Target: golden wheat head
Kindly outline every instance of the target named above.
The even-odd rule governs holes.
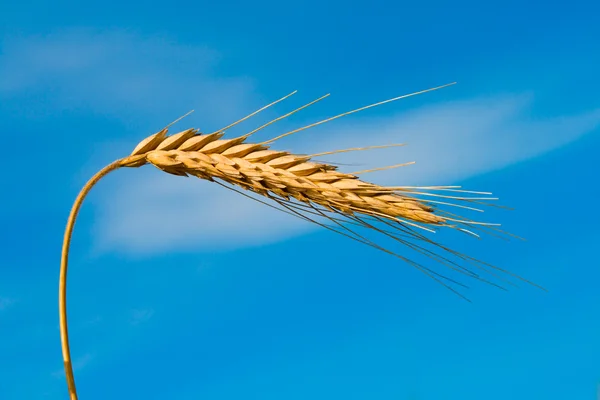
[[[454,286],[467,287],[461,283],[391,250],[369,237],[375,234],[399,243],[447,267],[457,273],[502,288],[503,286],[484,277],[483,273],[509,284],[515,285],[502,274],[532,283],[516,275],[448,248],[430,239],[426,234],[440,228],[451,228],[472,236],[478,236],[477,230],[499,235],[503,233],[493,224],[478,222],[451,212],[446,208],[458,208],[470,211],[482,211],[466,203],[483,204],[491,200],[490,193],[466,191],[454,186],[409,187],[405,186],[383,186],[360,179],[359,175],[381,169],[400,167],[409,163],[350,173],[341,173],[335,165],[314,158],[347,151],[355,151],[400,145],[373,146],[332,151],[309,155],[295,154],[270,148],[270,144],[281,138],[352,113],[410,96],[447,86],[439,87],[387,100],[341,114],[283,134],[262,143],[248,143],[247,139],[256,132],[326,97],[322,97],[261,126],[239,137],[224,139],[226,130],[246,120],[261,111],[291,96],[294,92],[213,133],[203,134],[196,129],[189,129],[168,136],[169,126],[141,141],[129,156],[114,162],[97,173],[84,187],[77,198],[71,212],[65,233],[63,248],[59,289],[59,307],[61,336],[66,375],[71,399],[77,399],[71,363],[66,316],[66,277],[69,246],[75,219],[84,197],[98,180],[111,171],[123,167],[139,167],[150,164],[167,173],[179,176],[193,176],[213,182],[274,208],[313,223],[401,259],[460,296],[465,298]]]

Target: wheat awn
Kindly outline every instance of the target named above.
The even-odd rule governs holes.
[[[246,143],[246,139],[258,131],[327,97],[323,96],[236,138],[222,139],[226,130],[247,120],[265,109],[290,97],[294,92],[215,132],[203,135],[193,128],[168,136],[168,128],[181,118],[140,142],[129,156],[109,164],[90,179],[78,195],[69,215],[63,243],[59,284],[59,319],[64,366],[71,400],[77,399],[69,346],[66,305],[66,285],[69,247],[76,217],[84,199],[94,185],[109,172],[125,167],[134,168],[149,164],[167,173],[179,176],[193,176],[211,181],[261,203],[320,226],[398,258],[419,270],[459,296],[466,299],[454,286],[466,288],[465,284],[388,249],[368,238],[366,234],[377,233],[433,260],[459,274],[504,289],[502,285],[495,283],[480,274],[485,273],[509,285],[516,285],[502,274],[536,285],[512,273],[450,249],[425,236],[424,232],[434,232],[442,226],[479,238],[478,231],[494,234],[505,234],[494,224],[480,222],[459,216],[437,206],[446,206],[479,212],[483,210],[465,204],[490,205],[491,193],[467,191],[455,186],[410,187],[406,186],[382,186],[361,180],[358,175],[384,169],[401,167],[412,163],[407,163],[344,174],[331,163],[314,161],[314,157],[326,156],[337,153],[397,146],[401,144],[355,148],[303,155],[269,149],[270,144],[284,137],[356,112],[411,96],[439,89],[450,85],[445,85],[365,106],[285,133],[261,143]],[[365,229],[364,235],[358,232],[359,227]],[[445,200],[451,200],[462,204],[450,203]]]

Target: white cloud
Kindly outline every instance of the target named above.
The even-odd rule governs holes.
[[[365,175],[365,179],[385,184],[406,185],[454,184],[463,179],[507,166],[539,155],[562,146],[595,129],[600,125],[600,110],[575,115],[535,120],[528,117],[528,109],[533,97],[525,95],[472,100],[435,105],[389,118],[375,120],[363,119],[350,123],[335,123],[328,129],[324,127],[315,132],[303,132],[274,146],[306,153],[395,142],[408,143],[406,147],[326,156],[327,160],[344,163],[359,163],[364,165],[342,168],[348,171],[360,170],[369,167],[396,164],[408,161],[417,161],[416,165]],[[252,246],[283,240],[319,227],[267,207],[211,183],[191,178],[177,178],[148,167],[152,170],[134,170],[115,179],[113,189],[105,189],[106,196],[98,205],[101,214],[97,216],[97,232],[101,248],[140,255],[146,255],[175,250],[195,250]],[[470,188],[474,190],[487,190],[491,188]]]
[[[138,325],[142,323],[147,322],[154,314],[154,310],[150,308],[147,308],[143,309],[137,309],[131,310],[130,320],[130,324],[133,325]]]
[[[128,252],[147,254],[172,250],[227,249],[237,247],[242,243],[247,246],[263,244],[291,237],[312,229],[311,225],[230,191],[218,185],[192,178],[186,179],[166,175],[157,170],[136,170],[126,176],[116,177],[114,187],[105,189],[104,193],[112,192],[113,199],[103,198],[99,204],[100,212],[96,220],[100,251],[110,249]]]
[[[78,372],[80,371],[90,364],[90,362],[94,359],[94,355],[90,353],[86,353],[80,357],[75,358],[72,362],[72,367],[74,372]],[[59,369],[50,374],[55,378],[63,378],[65,375],[64,369]]]
[[[214,51],[200,46],[184,46],[159,37],[144,38],[125,32],[95,32],[79,30],[38,37],[3,38],[0,65],[0,97],[16,97],[36,91],[52,91],[54,105],[67,108],[87,105],[96,112],[121,116],[132,113],[147,123],[155,121],[159,113],[162,122],[192,108],[197,109],[195,117],[207,124],[219,127],[259,107],[250,79],[237,77],[219,78],[216,67],[219,57]],[[342,168],[351,171],[417,160],[417,165],[365,175],[365,179],[384,184],[422,185],[449,184],[537,156],[568,143],[597,128],[600,122],[600,110],[536,120],[529,117],[530,95],[511,95],[439,104],[385,118],[367,118],[368,114],[341,120],[284,139],[275,147],[298,152],[311,153],[342,148],[402,142],[408,147],[327,156],[326,160],[346,164],[361,164]],[[174,250],[226,249],[265,244],[299,235],[317,227],[257,203],[210,183],[170,176],[148,167],[139,170],[121,171],[110,178],[113,185],[94,195],[98,213],[96,220],[97,250],[116,251],[143,256]],[[142,138],[125,137],[117,142],[95,144],[96,153],[102,153],[103,163],[126,152]],[[97,169],[96,154],[92,165],[86,167]]]
[[[253,89],[251,80],[242,77],[224,78],[218,76],[218,54],[213,50],[200,46],[188,46],[176,43],[164,37],[143,37],[124,31],[100,32],[81,29],[60,32],[42,36],[24,37],[7,36],[0,41],[0,99],[30,95],[36,93],[49,98],[44,105],[61,108],[74,108],[89,107],[93,112],[123,116],[129,114],[152,116],[175,116],[194,108],[204,121],[214,122],[230,119],[237,115],[239,107],[246,104]]]
[[[4,310],[12,306],[16,303],[16,300],[6,297],[0,297],[0,311]]]
[[[575,115],[538,119],[528,117],[529,108],[534,98],[530,95],[514,95],[491,98],[484,98],[433,105],[393,117],[376,120],[364,119],[355,123],[334,124],[329,131],[317,135],[319,148],[324,150],[393,143],[407,143],[405,147],[382,150],[371,150],[359,153],[346,153],[326,158],[343,164],[358,161],[366,166],[383,166],[413,161],[417,164],[398,169],[365,175],[365,179],[393,185],[446,185],[538,156],[573,141],[600,126],[600,109]],[[294,145],[301,150],[313,151],[315,146],[308,140]],[[349,171],[366,169],[359,166],[344,169]]]

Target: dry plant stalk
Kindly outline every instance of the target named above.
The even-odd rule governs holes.
[[[515,284],[499,276],[503,273],[537,286],[514,274],[452,250],[426,237],[421,231],[435,232],[437,227],[448,227],[478,237],[477,230],[500,233],[495,224],[477,222],[443,210],[438,206],[448,206],[477,211],[481,210],[460,203],[483,203],[494,198],[489,197],[490,193],[465,191],[456,186],[410,187],[404,186],[388,187],[362,181],[357,175],[377,170],[399,167],[410,163],[351,173],[343,173],[330,163],[311,161],[313,158],[343,152],[395,146],[400,145],[374,146],[333,151],[310,155],[297,155],[284,151],[271,150],[268,145],[283,137],[359,111],[403,98],[449,86],[445,85],[369,105],[283,134],[262,143],[246,143],[247,138],[263,128],[319,101],[327,96],[322,97],[261,126],[245,135],[230,139],[222,139],[226,130],[291,96],[294,92],[213,133],[201,134],[195,129],[188,129],[171,136],[167,135],[170,125],[139,143],[130,155],[114,162],[99,171],[83,188],[76,199],[69,217],[63,243],[59,288],[59,309],[61,338],[65,371],[71,400],[77,399],[69,348],[66,309],[66,281],[69,246],[75,219],[83,200],[92,187],[106,174],[121,167],[139,167],[150,164],[165,172],[179,176],[194,176],[216,183],[269,206],[308,221],[399,258],[421,271],[459,296],[466,299],[453,285],[466,286],[425,266],[385,248],[356,230],[364,227],[367,233],[376,233],[395,241],[432,259],[460,274],[503,288],[460,263],[464,262],[509,284]],[[256,198],[250,194],[258,194],[262,198]]]

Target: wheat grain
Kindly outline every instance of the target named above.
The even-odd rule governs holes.
[[[130,155],[114,162],[97,173],[84,187],[75,201],[65,230],[59,282],[59,309],[61,338],[66,376],[71,400],[77,399],[69,348],[66,309],[66,282],[69,247],[75,219],[83,200],[92,187],[107,173],[122,167],[136,168],[149,164],[167,173],[179,176],[193,176],[213,182],[274,208],[323,227],[398,258],[421,271],[458,295],[466,299],[453,285],[467,286],[424,265],[397,253],[368,238],[367,234],[379,234],[431,259],[457,273],[504,289],[504,287],[484,277],[474,270],[466,267],[465,263],[510,285],[515,285],[500,273],[532,283],[516,275],[448,248],[428,238],[423,232],[434,232],[441,227],[451,228],[478,238],[477,230],[493,234],[502,232],[493,224],[474,221],[438,207],[445,206],[480,212],[478,208],[456,203],[484,204],[493,199],[491,193],[466,191],[454,186],[411,187],[407,186],[383,186],[360,179],[359,175],[379,170],[404,166],[408,163],[350,173],[344,173],[331,163],[317,161],[313,158],[344,152],[399,146],[399,144],[337,150],[305,155],[270,149],[270,144],[284,137],[356,112],[413,95],[442,88],[438,87],[369,105],[293,130],[261,143],[246,143],[249,137],[260,130],[327,97],[326,95],[267,123],[239,137],[223,139],[226,130],[248,119],[263,110],[291,96],[294,92],[213,133],[202,134],[196,129],[188,129],[169,136],[168,129],[173,123],[139,143]]]

